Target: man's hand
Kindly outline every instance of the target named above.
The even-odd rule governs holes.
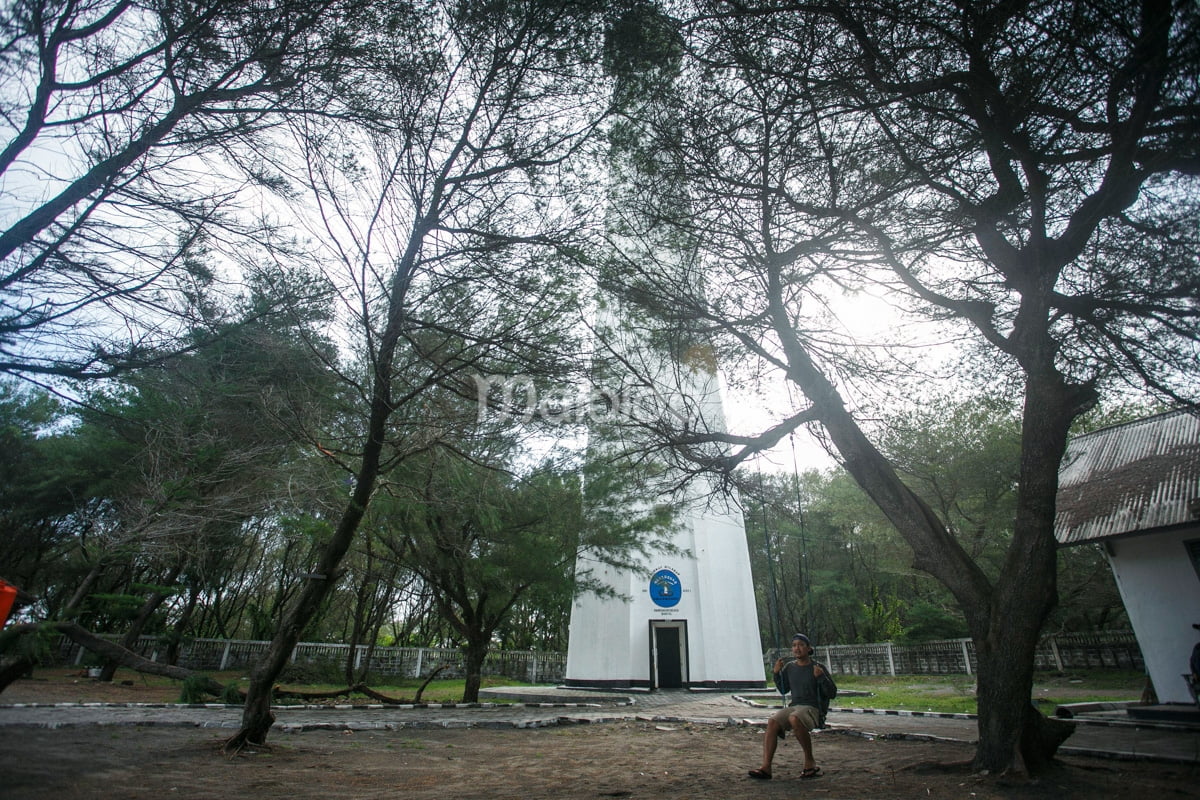
[[[778,673],[782,670],[784,663],[784,658],[779,658],[775,663],[773,668],[773,672]]]
[[[821,667],[814,665],[813,674],[814,678],[820,678],[824,673]]]

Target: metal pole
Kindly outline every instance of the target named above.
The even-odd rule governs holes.
[[[778,587],[775,569],[775,558],[769,526],[766,500],[761,470],[758,474],[763,531],[766,550],[766,557],[769,579],[769,591],[770,633],[772,645],[776,645],[781,641],[778,594]]]
[[[811,636],[815,636],[819,642],[824,632],[812,630],[812,623],[811,573],[808,560],[806,528],[804,520],[802,496],[800,488],[798,465],[794,431],[789,433],[789,438],[793,462],[793,485],[796,498],[796,509],[801,542],[800,571],[805,601],[803,617],[804,629]]]

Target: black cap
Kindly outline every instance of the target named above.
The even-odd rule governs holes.
[[[810,646],[812,646],[809,637],[801,633],[797,633],[792,636],[792,641],[801,640]]]

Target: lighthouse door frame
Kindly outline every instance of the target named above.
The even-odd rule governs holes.
[[[665,688],[686,688],[689,684],[687,620],[650,620],[649,627],[650,649],[650,680],[652,689]],[[660,653],[660,645],[665,649]]]

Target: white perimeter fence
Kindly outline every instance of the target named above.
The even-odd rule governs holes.
[[[815,658],[828,665],[834,674],[873,675],[924,674],[974,674],[978,665],[971,639],[954,639],[904,645],[887,643],[818,646]],[[1062,633],[1045,638],[1036,652],[1035,663],[1038,669],[1060,671],[1102,668],[1144,670],[1144,663],[1135,636],[1130,630],[1089,633]],[[356,672],[366,663],[371,675],[421,678],[447,664],[443,677],[462,677],[464,670],[463,651],[451,648],[375,647],[355,646],[353,655]],[[249,669],[267,648],[270,642],[246,640],[194,639],[181,644],[177,665],[199,671]],[[566,654],[536,651],[493,651],[487,655],[483,672],[535,683],[555,683],[564,680]],[[294,664],[341,668],[350,656],[350,644],[299,643],[290,657]],[[90,655],[68,639],[61,640],[54,661],[60,664],[83,664]],[[167,647],[159,636],[142,636],[135,650],[142,656],[156,661],[164,657]],[[764,653],[764,665],[772,663],[778,651]],[[116,642],[119,636],[104,636]]]
[[[816,658],[829,666],[834,674],[874,675],[923,674],[974,674],[977,668],[977,658],[972,640],[966,638],[901,645],[887,642],[870,644],[832,645],[817,648]],[[1035,652],[1035,669],[1061,672],[1076,669],[1112,668],[1116,669],[1145,670],[1140,648],[1132,631],[1107,631],[1090,633],[1061,633],[1044,638]]]
[[[463,651],[452,648],[388,647],[360,645],[354,647],[353,658],[356,672],[366,664],[369,674],[422,679],[441,666],[448,665],[439,677],[463,677],[465,665]],[[194,639],[181,643],[176,665],[198,671],[249,670],[268,648],[270,642],[253,640]],[[483,675],[501,675],[534,683],[560,682],[564,677],[566,657],[563,653],[532,651],[492,651],[486,656]],[[292,652],[291,663],[335,670],[343,668],[351,656],[351,645],[331,643],[299,643]],[[59,645],[56,661],[63,664],[82,664],[94,657],[70,640],[63,639]],[[167,646],[160,637],[143,635],[133,650],[149,660],[157,661],[165,657]],[[108,641],[119,641],[121,636],[101,636]]]

